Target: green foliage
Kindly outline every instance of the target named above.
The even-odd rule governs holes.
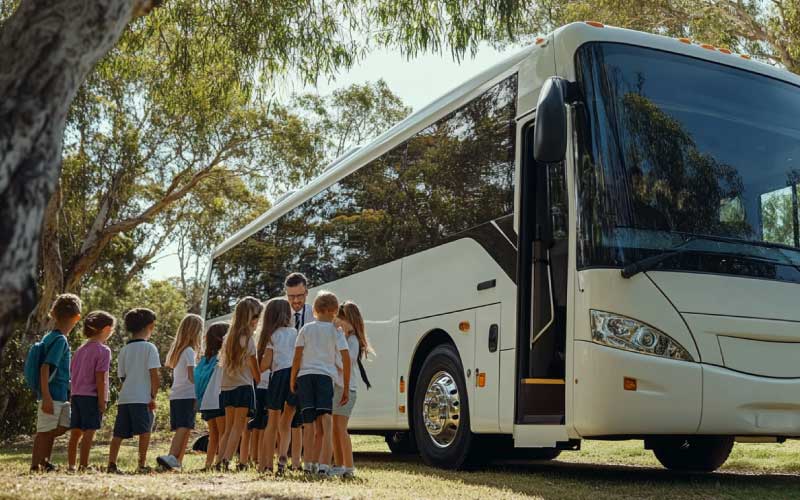
[[[29,346],[23,342],[23,336],[18,333],[9,340],[3,352],[3,362],[0,366],[0,380],[2,380],[3,389],[0,393],[0,442],[22,434],[32,434],[35,430],[36,401],[35,396],[26,384],[22,375],[24,362]]]

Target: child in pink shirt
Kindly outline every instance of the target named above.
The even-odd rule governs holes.
[[[81,446],[80,455],[80,466],[82,470],[88,467],[89,456],[95,432],[101,425],[102,416],[109,398],[109,373],[111,358],[111,351],[105,344],[114,331],[115,318],[105,311],[93,311],[86,316],[84,323],[84,335],[89,339],[76,352],[70,364],[71,388],[71,403],[72,411],[70,424],[71,432],[68,447],[68,463],[70,472],[75,470],[77,450],[79,441]]]

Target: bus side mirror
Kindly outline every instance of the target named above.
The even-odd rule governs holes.
[[[558,77],[550,77],[545,82],[541,89],[535,114],[535,122],[533,151],[534,159],[539,162],[547,164],[560,162],[564,160],[566,155],[567,133],[567,122],[565,104],[566,81]]]

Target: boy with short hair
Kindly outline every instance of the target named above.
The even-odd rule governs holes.
[[[330,470],[330,461],[332,454],[332,435],[333,381],[337,376],[337,350],[344,360],[349,356],[348,346],[342,333],[334,326],[333,321],[338,311],[338,300],[332,292],[320,291],[315,299],[313,309],[317,321],[305,325],[300,331],[297,338],[290,382],[292,392],[298,392],[299,405],[303,420],[303,444],[304,472],[311,475],[315,470],[321,475],[328,475]],[[344,386],[349,387],[350,371],[349,362],[342,367]],[[345,405],[348,399],[348,393],[343,393],[340,404]]]
[[[73,294],[61,294],[55,300],[48,315],[54,321],[54,329],[47,333],[42,341],[44,348],[44,358],[39,368],[39,388],[37,392],[38,405],[37,414],[37,430],[34,440],[32,455],[31,470],[50,472],[58,469],[50,461],[54,440],[68,431],[70,426],[70,404],[68,400],[68,394],[70,378],[70,361],[71,355],[67,337],[80,319],[82,303],[79,297]]]
[[[116,462],[122,440],[135,436],[139,436],[138,472],[146,473],[152,470],[145,465],[149,444],[156,398],[160,382],[158,370],[161,366],[158,351],[155,345],[148,341],[152,334],[155,326],[156,316],[152,310],[144,308],[136,308],[127,312],[124,317],[126,330],[133,336],[118,354],[118,375],[123,382],[118,399],[118,411],[113,432],[113,437],[110,447],[107,471],[111,473],[119,473]]]

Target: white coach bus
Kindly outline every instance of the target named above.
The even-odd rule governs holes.
[[[304,188],[280,199],[268,212],[222,244],[213,254],[203,314],[212,321],[230,314],[237,298],[250,294],[264,299],[282,294],[282,280],[291,270],[305,273],[316,288],[326,288],[361,305],[377,356],[365,365],[374,387],[360,390],[350,426],[357,433],[385,435],[393,452],[417,449],[427,463],[458,468],[474,457],[510,453],[546,458],[579,446],[582,439],[640,439],[668,469],[713,470],[724,463],[735,441],[779,442],[800,435],[800,93],[798,76],[711,46],[589,23],[575,23],[562,28],[451,91],[369,143],[351,151]]]

